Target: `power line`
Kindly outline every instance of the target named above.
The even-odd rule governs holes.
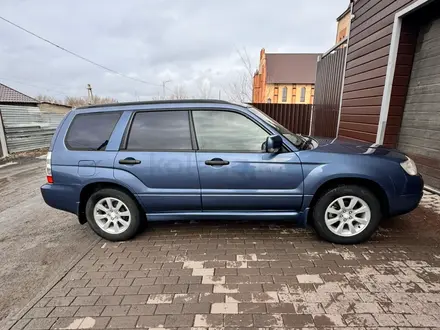
[[[52,84],[44,83],[44,87],[42,84],[35,85],[31,85],[29,86],[33,86],[48,89],[55,91],[60,91],[62,90],[58,88],[67,89],[69,89],[73,87],[73,86],[68,87],[68,86],[57,84]],[[7,77],[3,76],[1,78],[0,76],[0,80],[4,80],[16,82],[24,84],[29,84],[28,81],[24,81],[16,78]]]
[[[163,86],[161,85],[148,82],[141,79],[135,78],[129,76],[107,67],[100,64],[84,57],[59,45],[34,33],[16,24],[1,16],[0,15],[0,19],[4,21],[37,38],[58,48],[59,49],[64,51],[70,54],[87,62],[103,69],[110,72],[123,77],[129,79],[146,84],[159,87]]]
[[[31,87],[39,89],[43,89],[47,91],[54,92],[56,92],[53,94],[61,94],[66,96],[70,96],[64,92],[58,91],[60,90],[51,89],[41,86],[31,84],[22,82],[22,81],[6,78],[0,77],[0,81],[3,80],[5,80],[17,83],[22,85]]]

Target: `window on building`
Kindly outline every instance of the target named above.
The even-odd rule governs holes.
[[[122,113],[116,112],[106,112],[104,113],[100,113],[82,114],[76,115],[68,131],[65,141],[67,148],[74,150],[81,150],[98,151],[105,150],[107,144],[109,140],[114,128]]]
[[[306,94],[306,88],[304,87],[301,88],[300,98],[300,102],[305,102]]]
[[[243,115],[232,112],[224,111],[193,111],[193,117],[198,146],[201,151],[226,151],[261,152],[262,146],[269,134],[255,123]]]
[[[284,88],[283,86],[282,93],[282,102],[287,102],[287,94],[288,90],[286,86]]]
[[[271,98],[268,98],[267,101],[267,103],[271,103],[272,102]]]
[[[188,150],[192,149],[188,111],[163,111],[161,112],[140,112],[135,115],[128,139],[127,150]]]

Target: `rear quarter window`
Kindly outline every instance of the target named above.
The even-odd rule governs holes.
[[[115,126],[121,116],[121,112],[103,112],[99,113],[79,114],[74,117],[74,118],[69,128],[65,141],[67,148],[71,150],[86,150],[95,151],[104,150],[109,140]]]

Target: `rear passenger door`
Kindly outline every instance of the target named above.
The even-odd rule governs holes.
[[[170,212],[196,212],[201,211],[201,203],[200,186],[195,153],[193,149],[189,120],[189,111],[167,110],[165,111],[142,111],[134,113],[125,137],[115,161],[115,178],[123,181],[132,180],[131,186],[135,186],[136,193],[141,201],[147,213]]]

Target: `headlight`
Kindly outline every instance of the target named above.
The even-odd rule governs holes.
[[[415,176],[413,175],[417,175],[417,169],[416,165],[414,161],[408,157],[407,156],[407,160],[401,163],[400,164],[403,169],[410,175]]]

